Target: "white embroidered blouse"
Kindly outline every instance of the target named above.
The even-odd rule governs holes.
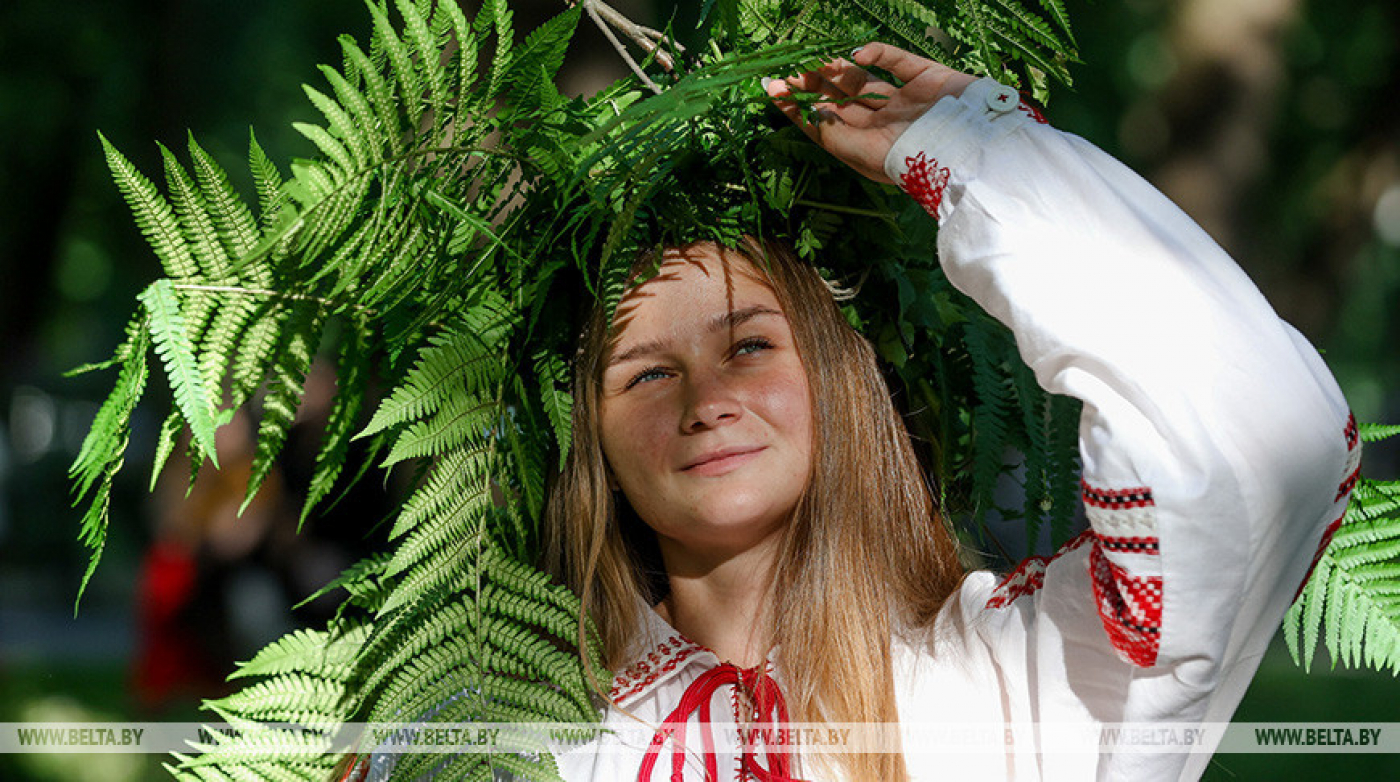
[[[927,752],[905,744],[906,762],[914,780],[1158,780],[1198,778],[1210,756],[1206,753],[1055,752],[1054,727],[1225,722],[1232,714],[1282,616],[1343,514],[1359,463],[1358,433],[1335,382],[1310,344],[1277,316],[1248,278],[1197,225],[1145,181],[1082,139],[1054,130],[1010,88],[985,79],[936,104],[895,143],[884,168],[940,222],[938,253],[951,281],[1014,331],[1021,354],[1046,390],[1084,400],[1080,439],[1089,530],[1049,558],[1031,558],[1008,576],[972,572],[928,631],[892,641],[901,724],[1007,727],[1005,747],[992,752]],[[794,758],[758,745],[749,752],[705,744],[735,725],[737,681],[756,674],[736,670],[647,612],[647,625],[633,662],[616,679],[606,723],[628,731],[671,723],[686,742],[607,739],[557,752],[564,780],[702,780],[710,773],[723,780],[807,778],[801,751]],[[758,716],[781,722],[770,697]],[[765,680],[781,685],[783,673],[770,667]],[[712,732],[699,731],[703,711],[713,723]]]

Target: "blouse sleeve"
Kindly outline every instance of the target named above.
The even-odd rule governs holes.
[[[1051,558],[1030,559],[1005,579],[974,573],[950,605],[965,654],[985,654],[997,670],[1008,719],[1080,719],[1107,723],[1228,721],[1282,616],[1343,513],[1359,460],[1356,430],[1336,383],[1310,344],[1277,316],[1244,273],[1190,218],[1136,174],[1080,138],[1053,129],[1011,89],[985,79],[936,104],[895,143],[885,170],[940,221],[938,250],[950,281],[1013,330],[1021,356],[1046,390],[1084,400],[1079,436],[1089,530]],[[1115,756],[1098,757],[1098,778],[1195,778],[1210,756]]]

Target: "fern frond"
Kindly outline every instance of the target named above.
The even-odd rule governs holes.
[[[1396,435],[1400,434],[1400,424],[1392,425],[1387,425],[1372,423],[1362,423],[1358,425],[1358,429],[1361,440],[1365,442],[1377,442]]]
[[[388,467],[408,459],[435,456],[467,443],[480,442],[495,427],[500,425],[501,406],[496,399],[486,398],[459,391],[448,397],[445,402],[431,417],[410,425],[399,435],[381,466]]]
[[[472,24],[479,36],[483,36],[489,31],[494,32],[495,50],[489,72],[488,84],[484,96],[489,99],[498,96],[502,88],[502,81],[511,60],[514,40],[513,23],[513,13],[506,0],[484,0]]]
[[[995,342],[997,336],[986,321],[968,323],[964,337],[972,364],[972,374],[976,404],[972,412],[973,430],[975,441],[974,462],[971,469],[975,496],[979,498],[975,510],[975,522],[980,523],[992,506],[992,497],[998,477],[1005,468],[1003,452],[1008,443],[1007,423],[1012,403],[1006,381],[999,367],[1005,355],[1004,349]]]
[[[333,631],[296,630],[263,648],[248,662],[240,664],[230,678],[239,678],[253,676],[271,676],[293,673],[312,673],[322,678],[348,675],[367,634],[366,627],[355,625]]]
[[[261,722],[287,722],[322,728],[336,728],[339,721],[333,716],[334,708],[344,697],[345,689],[341,683],[301,673],[289,673],[256,683],[218,700],[206,703],[205,707],[226,719],[241,717]]]
[[[153,184],[101,134],[99,133],[109,167],[124,199],[132,211],[138,226],[155,253],[168,277],[179,279],[194,277],[198,274],[198,266],[182,232],[174,210]]]
[[[230,261],[202,197],[196,188],[193,181],[170,150],[163,145],[158,145],[164,161],[168,188],[182,229],[191,248],[204,280],[211,282],[223,282],[230,278]]]
[[[262,383],[278,347],[283,326],[293,310],[274,301],[263,300],[258,302],[251,317],[238,342],[238,350],[232,366],[232,397],[236,400],[247,400]]]
[[[105,546],[112,483],[123,462],[130,435],[130,418],[143,393],[148,376],[147,353],[150,348],[150,338],[145,317],[136,317],[128,324],[126,340],[116,352],[122,363],[114,389],[100,408],[69,471],[74,484],[75,505],[91,492],[92,498],[80,524],[79,539],[90,552],[88,565],[81,580],[75,601],[75,608],[99,562]]]
[[[283,208],[288,205],[283,179],[275,164],[271,161],[258,143],[254,134],[250,132],[249,145],[249,165],[258,199],[259,211],[259,226],[263,231],[272,229],[283,220]],[[257,263],[247,263],[240,261],[240,270],[255,286],[266,287],[270,285],[270,273],[265,265]],[[257,252],[262,243],[258,242],[239,257],[247,259]],[[274,249],[270,254],[274,259],[281,254]]]
[[[390,587],[384,583],[383,576],[386,567],[392,555],[388,553],[382,553],[365,558],[349,567],[338,577],[307,597],[294,607],[299,608],[337,589],[345,589],[349,594],[348,603],[376,612],[380,609]]]
[[[386,577],[397,577],[396,588],[381,609],[381,613],[386,613],[412,601],[418,596],[450,582],[472,562],[482,544],[484,519],[492,510],[491,486],[478,478],[441,515],[419,525],[401,541],[386,569]]]
[[[334,136],[324,128],[318,125],[307,123],[293,123],[293,128],[310,141],[325,155],[338,166],[338,170],[327,166],[316,169],[309,168],[302,175],[320,179],[320,172],[330,172],[329,181],[322,183],[323,192],[316,195],[327,198],[339,189],[341,182],[359,168],[358,162],[346,147]],[[308,88],[308,94],[320,94]]]
[[[362,84],[363,91],[378,118],[381,131],[389,146],[390,155],[396,157],[404,152],[398,110],[394,100],[392,87],[380,74],[370,58],[351,36],[340,36],[340,41],[346,64],[346,76],[353,83]]]
[[[515,112],[534,111],[539,107],[554,105],[551,96],[557,98],[558,92],[554,85],[554,78],[563,62],[565,53],[580,19],[582,8],[576,5],[554,17],[530,33],[520,47],[514,51],[507,74],[502,78],[502,85],[510,93],[510,104]]]
[[[433,337],[404,382],[381,404],[368,425],[355,438],[367,437],[394,426],[420,419],[438,410],[457,393],[485,394],[501,376],[503,368],[500,361],[499,340],[513,316],[504,307],[504,302],[497,300],[469,313],[467,322],[452,331]]]
[[[150,332],[156,352],[162,359],[175,401],[201,453],[218,465],[218,460],[215,442],[215,409],[212,395],[206,385],[190,346],[186,339],[186,328],[171,280],[161,280],[149,286],[138,297],[145,307]]]
[[[447,21],[451,36],[457,47],[456,57],[458,93],[455,107],[458,123],[465,117],[471,115],[476,106],[471,96],[476,80],[479,40],[458,3],[445,3],[438,6],[440,13],[446,15]]]
[[[312,304],[303,303],[293,308],[293,315],[285,324],[263,401],[257,436],[257,443],[249,482],[240,513],[249,505],[274,465],[276,457],[281,451],[301,400],[306,375],[320,340],[325,321],[319,308]]]
[[[338,388],[315,462],[315,467],[299,519],[298,527],[302,527],[318,503],[331,493],[343,469],[352,437],[369,383],[371,352],[367,325],[358,321],[353,321],[346,326],[348,332],[343,339],[336,373]]]
[[[381,9],[373,3],[367,3],[373,22],[373,41],[387,57],[390,66],[389,71],[400,86],[400,94],[404,97],[403,108],[408,110],[411,119],[418,115],[422,93],[422,87],[408,47],[400,38],[389,20],[385,9]]]
[[[233,294],[218,298],[220,306],[215,310],[198,346],[199,370],[208,389],[222,389],[232,366],[236,365],[240,346],[251,327],[258,310],[258,303],[250,296]],[[247,395],[239,392],[244,389],[235,388],[229,403],[232,408],[240,407],[247,399]]]
[[[1320,634],[1333,663],[1384,669],[1400,674],[1400,512],[1393,500],[1400,491],[1400,481],[1379,482],[1363,479],[1358,485],[1345,518],[1286,617],[1284,634],[1295,660],[1309,670]]]
[[[200,194],[219,235],[227,257],[236,260],[240,259],[255,247],[260,235],[255,221],[249,209],[233,188],[226,173],[195,140],[192,133],[187,141]]]
[[[453,116],[447,109],[449,97],[446,70],[441,61],[441,52],[437,41],[430,29],[424,14],[411,0],[396,0],[397,6],[404,23],[406,46],[410,48],[426,83],[426,103],[425,110],[430,116],[432,130],[425,142],[431,146],[438,146]],[[407,91],[405,95],[411,99],[416,97],[412,91]]]

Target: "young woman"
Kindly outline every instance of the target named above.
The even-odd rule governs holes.
[[[1057,725],[1225,722],[1237,704],[1279,620],[1343,512],[1359,456],[1355,427],[1333,379],[1303,337],[1280,321],[1247,278],[1197,226],[1149,185],[1090,145],[1053,129],[1011,89],[959,73],[886,45],[871,44],[817,72],[767,86],[774,99],[816,142],[864,175],[903,187],[940,222],[938,254],[951,281],[1014,330],[1021,353],[1045,389],[1084,400],[1080,437],[1089,530],[1052,557],[1031,559],[1007,577],[961,572],[869,348],[846,324],[818,274],[779,248],[754,240],[734,250],[703,244],[668,249],[655,276],[630,288],[611,323],[598,314],[584,336],[576,369],[574,448],[551,497],[551,564],[582,597],[601,630],[614,671],[607,722],[622,728],[655,727],[650,741],[607,740],[558,752],[564,779],[1173,779],[1199,776],[1208,753],[1139,754],[1111,744],[1101,753],[1056,754],[1051,735]],[[927,753],[893,742],[874,754],[789,753],[764,742],[738,747],[717,739],[736,723],[903,723],[1005,727],[1004,749],[966,754]],[[806,124],[785,97],[790,86],[828,95],[818,123]],[[862,70],[873,64],[904,82],[896,89]]]

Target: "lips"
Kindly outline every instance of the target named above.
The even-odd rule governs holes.
[[[724,473],[743,465],[759,454],[767,446],[738,446],[714,450],[703,454],[681,468],[682,472],[704,475],[716,475]]]

